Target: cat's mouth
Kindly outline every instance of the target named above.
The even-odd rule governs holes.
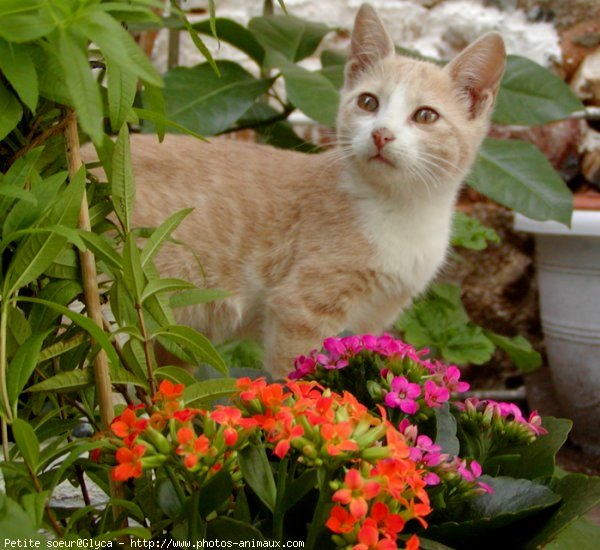
[[[386,164],[390,166],[395,167],[395,163],[383,155],[380,152],[370,157],[369,161],[373,161],[380,162],[384,164]]]

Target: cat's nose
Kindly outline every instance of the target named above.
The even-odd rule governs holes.
[[[372,131],[372,138],[377,149],[380,150],[388,143],[394,140],[395,138],[394,134],[390,130],[386,128],[379,128]]]

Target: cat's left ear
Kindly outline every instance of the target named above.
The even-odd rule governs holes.
[[[371,67],[378,61],[394,54],[395,48],[393,41],[372,5],[364,3],[360,8],[356,16],[352,34],[349,58],[345,70],[345,86],[351,85],[361,73]]]
[[[464,100],[468,102],[471,118],[477,118],[489,112],[493,107],[504,71],[506,54],[504,42],[500,34],[495,32],[491,32],[486,34],[464,50],[453,60],[445,68],[455,83],[459,96]]]

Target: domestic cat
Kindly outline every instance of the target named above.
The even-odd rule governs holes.
[[[185,278],[200,286],[227,289],[230,297],[210,304],[178,310],[179,322],[193,326],[215,341],[254,334],[265,346],[265,368],[276,377],[291,372],[294,357],[319,346],[323,339],[343,331],[379,333],[391,324],[413,297],[423,291],[443,263],[448,244],[455,197],[486,133],[504,68],[505,52],[502,38],[494,32],[483,36],[443,68],[435,64],[396,55],[392,40],[374,9],[366,4],[359,9],[354,26],[337,121],[337,145],[334,150],[313,156],[242,141],[214,139],[209,143],[178,135],[168,135],[161,145],[153,135],[132,135],[133,166],[138,188],[134,215],[136,226],[155,226],[171,213],[187,207],[195,208],[174,234],[189,245],[201,261],[202,269],[186,247],[170,246],[157,258],[157,266],[164,276]]]

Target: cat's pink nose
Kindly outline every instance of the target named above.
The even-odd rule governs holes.
[[[393,141],[395,138],[394,134],[387,128],[379,128],[372,131],[372,136],[374,143],[378,150],[380,150],[389,142]]]

